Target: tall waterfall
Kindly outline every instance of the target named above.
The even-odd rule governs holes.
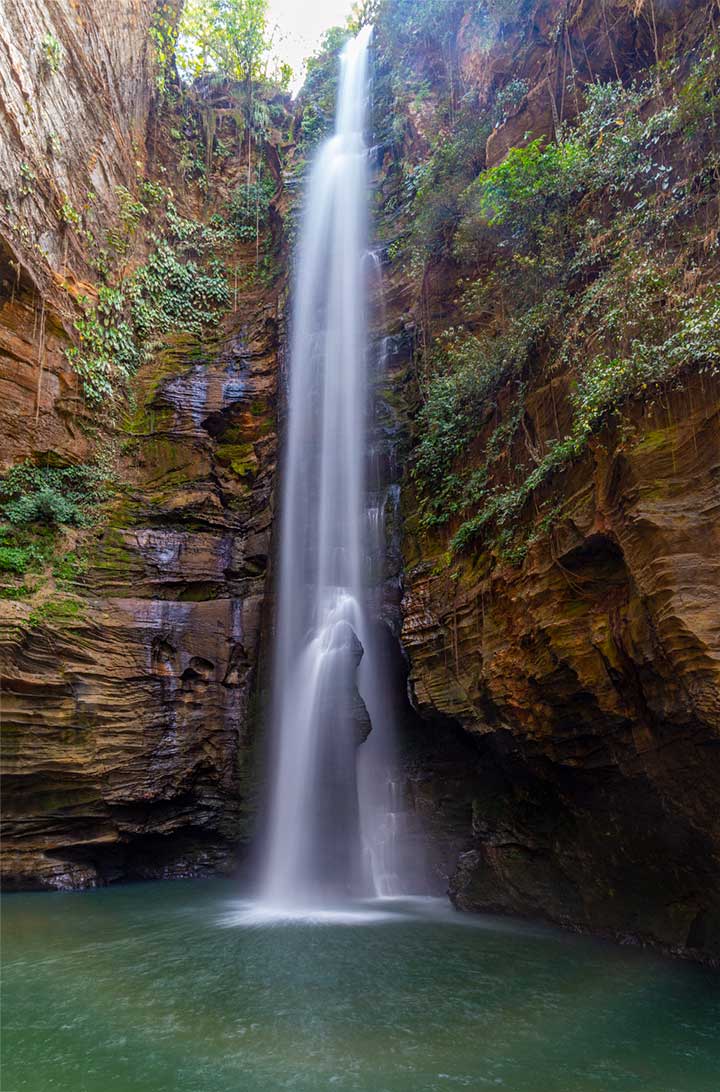
[[[383,679],[369,612],[368,563],[372,533],[368,502],[367,459],[371,361],[368,334],[368,282],[372,266],[368,250],[369,170],[365,133],[368,93],[368,52],[371,30],[368,26],[346,45],[342,56],[335,132],[320,149],[310,176],[300,240],[293,303],[287,433],[283,470],[279,580],[273,680],[271,786],[262,898],[279,906],[319,903],[339,896],[387,894],[397,885],[397,869],[392,861],[393,829],[389,723],[383,713]],[[358,790],[358,754],[366,748],[360,797]],[[372,722],[371,745],[364,743]]]

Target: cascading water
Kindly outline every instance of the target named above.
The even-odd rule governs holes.
[[[368,150],[364,135],[368,94],[368,50],[371,30],[368,26],[346,45],[342,58],[335,131],[320,150],[310,177],[299,248],[293,310],[287,431],[282,498],[279,579],[273,686],[271,788],[262,901],[277,906],[315,905],[349,895],[367,896],[399,892],[400,882],[394,858],[389,790],[392,762],[392,726],[384,711],[382,665],[369,617],[368,560],[372,547],[366,470],[369,397],[368,296]],[[358,747],[363,752],[360,798],[358,792]],[[372,723],[370,742],[363,744]]]

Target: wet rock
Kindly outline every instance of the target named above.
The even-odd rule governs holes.
[[[357,687],[357,669],[364,654],[363,645],[349,622],[343,620],[334,624],[328,647],[331,657],[328,669],[327,683],[322,692],[321,704],[318,710],[318,718],[332,721],[348,721],[351,734],[358,746],[368,737],[372,727],[368,711]],[[340,723],[341,730],[348,726]]]

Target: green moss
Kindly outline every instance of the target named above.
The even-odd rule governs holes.
[[[243,479],[252,479],[257,472],[258,462],[253,443],[234,444],[230,443],[221,443],[216,450],[216,456],[221,464],[227,466],[239,477]]]
[[[131,583],[133,578],[142,576],[143,567],[136,553],[129,548],[119,527],[108,527],[101,539],[95,546],[88,557],[88,569],[97,571],[101,578],[116,576],[120,582]]]
[[[637,453],[649,453],[654,452],[670,445],[673,441],[673,433],[677,432],[677,428],[664,428],[644,431],[633,446],[632,450]]]
[[[0,586],[0,600],[22,600],[30,597],[35,593],[35,589],[27,586],[25,583],[15,585]]]
[[[171,407],[163,406],[155,406],[145,404],[137,407],[125,420],[123,424],[124,431],[130,434],[129,439],[123,443],[123,450],[127,452],[137,449],[136,439],[139,437],[152,435],[157,432],[170,430],[174,419],[174,412]]]
[[[58,598],[48,600],[34,608],[28,617],[28,623],[31,628],[35,628],[47,623],[54,624],[60,624],[79,620],[83,615],[86,603],[74,598]]]
[[[69,551],[56,559],[53,564],[53,574],[57,581],[64,583],[77,583],[85,576],[88,570],[88,560],[86,556],[75,551]]]

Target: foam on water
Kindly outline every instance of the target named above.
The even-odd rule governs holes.
[[[439,923],[498,931],[522,931],[525,935],[533,929],[524,922],[519,924],[511,919],[506,920],[489,915],[471,915],[458,913],[444,897],[395,895],[378,898],[362,899],[327,904],[297,903],[292,906],[251,899],[236,900],[215,920],[219,927],[252,927],[294,925],[316,926],[321,925],[362,926],[370,924],[398,922]],[[536,926],[540,932],[544,932],[544,926]]]
[[[340,905],[335,907],[306,905],[300,904],[292,906],[258,902],[240,902],[217,919],[217,924],[222,927],[250,927],[274,925],[295,925],[299,924],[313,926],[331,925],[358,926],[390,921],[394,918],[407,920],[412,916],[384,905],[382,899],[363,903]]]

